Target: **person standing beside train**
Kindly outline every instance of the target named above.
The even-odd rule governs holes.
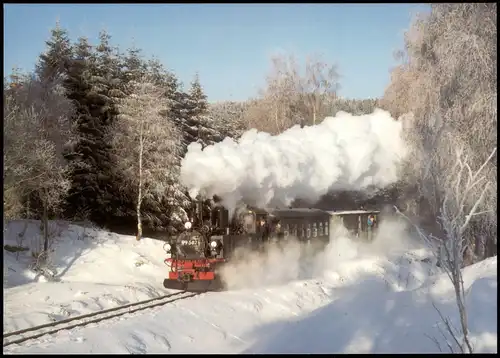
[[[261,238],[262,242],[264,243],[268,241],[269,241],[270,231],[270,227],[265,218],[261,218],[260,221],[260,226],[259,226]]]
[[[367,225],[368,241],[372,241],[373,237],[373,229],[376,224],[376,219],[374,215],[370,214],[368,217],[367,221]]]

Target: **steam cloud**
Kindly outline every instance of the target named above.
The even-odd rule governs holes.
[[[338,190],[356,190],[361,191],[371,188],[383,188],[397,180],[398,166],[406,151],[402,135],[402,124],[392,118],[388,112],[378,109],[371,114],[355,116],[345,112],[338,112],[335,117],[328,117],[320,124],[302,128],[295,126],[276,136],[253,129],[246,132],[238,141],[228,138],[221,142],[207,147],[203,150],[200,144],[194,143],[190,145],[181,165],[181,181],[189,189],[190,195],[194,197],[199,194],[208,197],[216,195],[222,198],[222,204],[228,208],[234,208],[241,202],[259,207],[288,205],[295,199],[316,200],[328,192]]]
[[[353,279],[374,270],[373,264],[378,260],[399,257],[410,250],[421,248],[421,244],[408,232],[406,223],[399,218],[387,216],[381,223],[371,244],[356,241],[343,225],[332,226],[330,232],[330,241],[324,250],[319,251],[309,250],[316,244],[307,245],[289,237],[289,240],[266,245],[264,252],[243,250],[234,252],[235,257],[230,262],[223,266],[221,273],[226,288],[230,290],[279,286],[298,280],[320,279],[327,278],[335,281],[342,277]],[[396,272],[393,276],[397,277],[400,272]],[[411,273],[418,276],[418,272]]]

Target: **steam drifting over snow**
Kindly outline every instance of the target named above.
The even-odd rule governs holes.
[[[210,197],[215,194],[221,197],[226,207],[233,208],[241,201],[261,207],[269,206],[288,205],[296,198],[315,200],[330,191],[337,190],[364,190],[370,188],[383,188],[397,180],[398,166],[406,151],[402,135],[402,124],[393,119],[388,112],[377,109],[372,114],[355,116],[345,112],[338,112],[335,117],[328,117],[320,124],[302,128],[295,126],[276,136],[253,129],[248,131],[237,141],[227,138],[222,142],[202,149],[200,144],[194,143],[189,146],[181,168],[181,181],[189,190],[192,196],[199,194]]]

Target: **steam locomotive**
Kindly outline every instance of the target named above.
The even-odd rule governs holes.
[[[163,248],[171,256],[165,259],[165,263],[169,268],[168,276],[163,283],[165,288],[198,292],[224,290],[224,284],[220,274],[221,267],[233,259],[238,248],[252,251],[263,250],[268,243],[286,241],[292,238],[307,245],[313,250],[321,250],[327,245],[330,239],[330,227],[339,222],[352,232],[353,236],[361,239],[370,240],[377,227],[379,211],[366,211],[362,210],[338,212],[315,209],[261,209],[248,207],[235,213],[230,221],[227,209],[221,207],[217,207],[211,210],[208,218],[202,218],[201,209],[197,209],[197,220],[186,222],[184,232],[168,241]]]

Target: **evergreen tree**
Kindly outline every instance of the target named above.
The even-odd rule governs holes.
[[[187,150],[187,146],[191,143],[196,142],[200,143],[204,147],[222,139],[220,134],[215,130],[211,119],[208,115],[208,106],[207,97],[204,92],[199,81],[199,76],[196,75],[190,87],[189,93],[180,93],[177,115],[177,122],[183,132],[183,139],[184,150]]]
[[[146,62],[146,67],[148,75],[156,85],[166,87],[168,74],[161,62],[156,58],[154,57]],[[178,86],[177,85],[177,81],[175,81],[175,85],[173,89],[177,90]]]
[[[84,37],[79,37],[76,44],[74,46],[74,56],[75,60],[86,61],[90,63],[91,60],[93,55],[93,46],[89,43],[88,38]]]
[[[178,230],[182,230],[186,214],[191,205],[190,199],[185,190],[179,182],[180,164],[185,151],[184,141],[180,141],[178,148],[171,154],[175,155],[169,168],[165,168],[168,172],[168,184],[166,190],[168,194],[165,197],[164,203],[165,209],[163,214],[158,217],[161,221],[168,224],[169,228],[174,231]],[[157,86],[163,90],[162,101],[163,99],[168,110],[163,114],[166,121],[171,121],[182,132],[182,120],[187,114],[186,94],[181,91],[181,86],[175,74],[166,70],[158,59],[154,58],[147,62],[148,75]]]
[[[126,84],[131,81],[138,81],[148,72],[147,63],[141,58],[141,49],[134,47],[129,48],[126,53],[123,57],[122,72],[123,80]]]
[[[117,56],[109,44],[110,36],[104,32],[100,32],[100,43],[94,50],[85,38],[80,38],[75,47],[75,57],[68,68],[68,77],[65,82],[68,93],[68,97],[74,101],[77,107],[75,122],[78,133],[78,139],[66,157],[71,161],[72,175],[72,186],[68,200],[68,214],[73,215],[83,212],[89,212],[90,218],[98,224],[105,224],[114,214],[115,208],[120,206],[114,193],[115,189],[112,173],[114,159],[111,154],[110,137],[110,126],[117,114],[115,99],[121,95],[119,77],[119,65]]]
[[[177,116],[176,110],[179,108],[180,92],[180,85],[176,75],[166,70],[159,60],[156,57],[147,61],[146,66],[146,70],[149,77],[153,83],[164,90],[163,98],[167,103],[168,110],[164,115],[170,120],[174,120]]]
[[[61,28],[59,21],[58,21],[55,28],[51,30],[51,37],[46,43],[46,51],[39,56],[39,60],[36,66],[35,72],[42,82],[43,83],[52,82],[65,73],[67,66],[73,55],[73,48],[67,32],[65,29]]]
[[[191,86],[189,93],[189,100],[191,113],[190,114],[195,117],[202,116],[206,115],[208,111],[208,104],[207,97],[204,92],[200,83],[198,74],[196,74]]]
[[[99,34],[100,44],[95,48],[96,64],[96,69],[93,78],[95,91],[102,99],[106,101],[106,110],[107,114],[105,119],[109,125],[112,121],[118,115],[117,104],[121,98],[125,97],[124,88],[124,84],[122,80],[122,59],[119,54],[117,48],[111,46],[110,41],[112,36],[103,30]]]
[[[244,133],[247,128],[244,120],[244,116],[249,106],[249,102],[241,102],[225,101],[212,104],[209,105],[209,116],[213,119],[215,127],[220,134],[222,138],[230,137],[236,139],[240,137]]]

